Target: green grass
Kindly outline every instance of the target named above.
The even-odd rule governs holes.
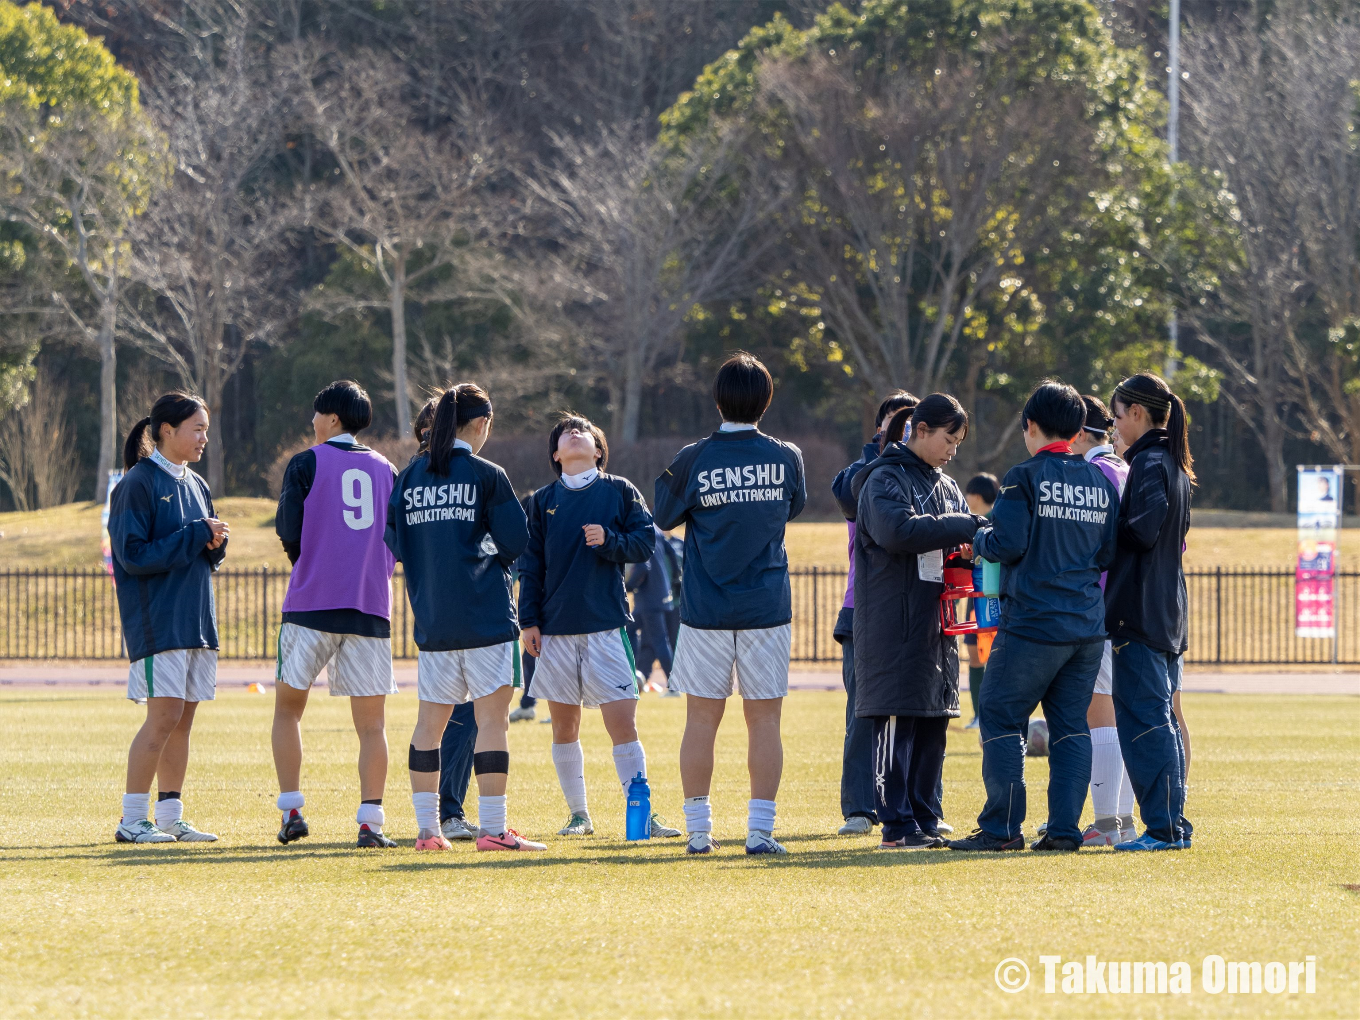
[[[511,821],[551,846],[543,855],[415,854],[404,760],[416,702],[409,694],[391,700],[388,828],[404,845],[392,852],[354,851],[355,743],[344,703],[318,695],[304,723],[310,841],[285,849],[275,842],[268,697],[230,690],[202,710],[185,798],[191,819],[224,835],[216,846],[120,847],[112,843],[126,747],[142,713],[109,690],[6,690],[0,694],[0,775],[5,776],[4,849],[0,853],[0,987],[6,1016],[788,1016],[1356,1016],[1360,1011],[1358,896],[1344,886],[1360,881],[1353,829],[1357,796],[1357,701],[1319,697],[1186,696],[1195,749],[1190,813],[1198,828],[1191,853],[967,856],[947,851],[880,855],[869,840],[835,837],[843,699],[836,694],[796,693],[785,704],[786,762],[778,831],[793,853],[787,860],[749,859],[740,853],[746,794],[740,706],[733,705],[720,739],[714,798],[720,854],[686,859],[676,841],[630,846],[621,840],[622,806],[599,717],[589,713],[583,734],[597,837],[570,841],[550,835],[566,816],[549,757],[548,726],[512,726]],[[1038,957],[1190,961],[1195,991],[1185,997],[1043,995]],[[1241,960],[1318,960],[1316,996],[1210,996],[1199,987],[1199,962],[1210,952]],[[684,702],[646,699],[639,714],[659,810],[676,820],[680,795],[676,759]],[[946,769],[946,815],[962,831],[982,803],[976,735],[954,729]],[[992,970],[1007,956],[1023,957],[1037,975],[1029,990],[1011,997],[996,990]],[[1032,834],[1047,762],[1030,761]]]

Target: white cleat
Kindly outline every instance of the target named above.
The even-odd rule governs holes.
[[[143,818],[129,823],[125,821],[121,821],[115,833],[115,842],[126,843],[167,843],[177,841],[174,836],[157,828],[149,819]]]
[[[686,854],[708,854],[718,849],[719,844],[713,839],[710,832],[694,832],[689,835],[686,850]]]
[[[844,824],[838,830],[838,835],[845,836],[865,835],[872,832],[873,824],[868,817],[861,815],[855,815],[846,819]]]
[[[478,827],[472,825],[462,818],[452,817],[441,822],[441,831],[444,838],[450,841],[471,841],[477,839],[479,832]]]
[[[179,842],[215,842],[220,838],[216,835],[198,830],[190,822],[180,819],[169,824],[162,830]]]
[[[936,831],[942,834],[951,834],[955,831],[953,827],[942,819],[937,819]]]
[[[653,813],[650,820],[650,833],[651,837],[668,838],[678,837],[682,835],[681,831],[675,828],[666,825],[659,815]]]
[[[749,830],[744,851],[749,855],[766,854],[784,855],[788,853],[787,849],[781,844],[774,840],[771,833],[758,830]]]
[[[536,716],[536,710],[534,706],[515,708],[509,715],[509,722],[528,721],[533,721]]]
[[[571,836],[591,835],[594,833],[593,824],[589,816],[585,814],[573,813],[563,828],[559,830],[558,835]]]

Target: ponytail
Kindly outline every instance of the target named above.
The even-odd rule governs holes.
[[[1183,402],[1160,377],[1150,373],[1143,373],[1129,377],[1116,387],[1114,401],[1126,406],[1137,404],[1145,408],[1154,427],[1165,428],[1168,434],[1169,446],[1173,459],[1193,485],[1196,481],[1188,438],[1188,416]]]
[[[124,445],[123,458],[125,469],[131,469],[140,460],[150,455],[160,437],[161,426],[167,424],[175,428],[200,411],[207,411],[207,404],[199,397],[174,390],[157,399],[149,415],[141,419],[130,431]]]
[[[909,407],[902,407],[895,411],[884,425],[881,432],[879,442],[879,452],[881,453],[889,444],[903,441],[914,411],[914,405]]]
[[[492,419],[493,411],[489,396],[481,387],[472,383],[463,383],[450,388],[441,395],[436,405],[433,424],[427,432],[431,472],[443,476],[447,475],[457,433],[477,418],[484,417]]]

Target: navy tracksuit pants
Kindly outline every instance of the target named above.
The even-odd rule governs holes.
[[[472,771],[473,752],[477,733],[473,702],[469,701],[455,707],[441,739],[441,764],[439,784],[440,814],[441,823],[452,817],[465,818],[464,805]]]
[[[936,833],[941,810],[939,797],[949,717],[890,716],[872,718],[876,801],[883,841],[891,841],[920,832]]]
[[[980,731],[983,744],[982,770],[987,799],[978,819],[979,828],[992,837],[1009,840],[1021,835],[1027,809],[1024,761],[1029,719],[1035,708],[1042,704],[1049,731],[1048,835],[1081,843],[1080,818],[1090,781],[1092,752],[1087,715],[1103,652],[1103,639],[1083,644],[1045,645],[999,631],[988,659],[980,700]]]
[[[1193,828],[1183,815],[1185,796],[1185,756],[1183,740],[1172,708],[1172,694],[1180,684],[1181,656],[1131,641],[1113,643],[1113,698],[1120,748],[1148,835],[1165,842],[1177,842],[1190,836]]]
[[[873,822],[878,823],[873,762],[874,720],[856,717],[856,706],[853,639],[846,637],[842,643],[842,677],[847,696],[840,797],[842,818],[848,819],[857,816],[869,818]]]
[[[659,662],[664,674],[669,677],[672,670],[673,660],[673,652],[667,624],[666,614],[663,609],[652,612],[635,613],[638,640],[635,644],[637,668],[650,677],[653,662]]]

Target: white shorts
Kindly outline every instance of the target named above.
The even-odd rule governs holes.
[[[154,697],[170,697],[192,702],[211,701],[215,699],[217,650],[200,648],[167,650],[130,663],[127,698],[134,701]]]
[[[732,695],[735,687],[745,700],[765,700],[785,697],[788,692],[788,674],[791,649],[791,624],[771,628],[742,630],[711,630],[692,628],[682,624],[680,628],[672,673],[669,682],[670,690],[712,699],[724,699]]]
[[[367,697],[398,693],[392,666],[390,638],[384,638],[324,632],[285,622],[279,634],[276,680],[301,691],[309,691],[323,668],[327,669],[330,696]]]
[[[418,696],[420,701],[450,705],[455,705],[485,697],[506,686],[521,687],[518,640],[476,648],[438,651],[420,651],[418,658]]]
[[[632,648],[624,630],[620,629],[577,635],[543,635],[541,650],[532,681],[532,696],[558,703],[594,708],[602,704],[622,700],[637,700],[638,694]]]
[[[1093,693],[1103,695],[1112,695],[1112,641],[1105,641],[1100,665]]]

